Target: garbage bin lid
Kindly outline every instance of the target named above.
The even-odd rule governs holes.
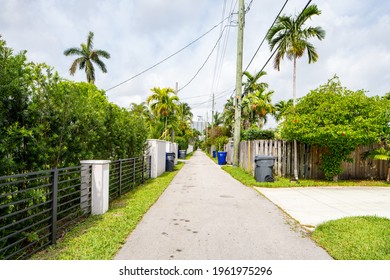
[[[258,155],[256,156],[255,157],[255,161],[260,160],[272,160],[277,158],[273,156]]]

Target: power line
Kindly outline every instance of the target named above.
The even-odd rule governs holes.
[[[152,69],[181,52],[204,37],[205,36],[220,25],[227,19],[231,16],[230,15],[224,19],[202,35],[188,44],[182,48],[164,59],[160,61],[148,68],[131,77],[120,83],[105,90],[106,92],[111,90],[122,85],[127,82],[139,76]]]
[[[220,44],[218,44],[217,52],[216,57],[214,70],[213,75],[212,83],[212,87],[211,91],[214,92],[214,88],[216,75],[217,71],[218,61],[220,50]],[[222,12],[222,19],[224,18],[225,14],[226,4],[227,0],[224,0],[224,2]],[[221,25],[220,34],[221,34],[223,30]]]
[[[227,47],[229,39],[230,31],[230,27],[225,34],[224,40],[222,44],[223,46],[221,57],[219,61],[219,64],[217,70],[217,77],[215,85],[213,87],[213,91],[218,89],[219,84],[222,72],[223,61],[225,57]],[[230,12],[230,18],[232,17],[233,13],[234,7],[237,3],[238,2],[236,1],[233,7],[233,2],[234,0],[231,1]],[[229,21],[230,22],[231,18]]]
[[[258,52],[262,46],[270,29],[273,27],[279,17],[281,13],[284,9],[289,0],[286,0],[284,4],[278,14],[275,18],[269,29],[267,31],[263,39],[257,49],[255,53],[252,57],[249,63],[245,69],[244,72],[248,70],[249,67],[253,61],[256,56]]]
[[[245,10],[245,14],[249,12],[250,9],[253,2],[253,0],[251,0],[246,9]]]
[[[279,49],[281,44],[279,44],[275,50],[268,59],[260,71],[260,72],[264,70],[264,69],[275,54],[278,50]],[[300,14],[299,14],[297,19],[299,19],[303,13],[312,1],[313,0],[309,0],[308,2]],[[291,32],[293,27],[290,27],[292,28],[288,31]]]
[[[201,66],[197,71],[193,77],[182,87],[179,90],[178,88],[178,92],[180,91],[189,85],[196,77],[203,68],[208,61],[210,57],[214,51],[222,37],[223,33],[228,26],[226,24],[223,29],[220,36],[219,37],[216,42],[216,43],[209,54],[204,62]]]
[[[268,64],[269,62],[273,57],[280,47],[281,45],[280,43],[272,53],[270,57],[269,57],[264,65],[259,72],[262,72]],[[309,0],[308,2],[302,11],[298,16],[297,19],[299,19],[303,13],[312,1],[313,0]],[[288,31],[291,32],[293,27],[290,27],[292,28]],[[248,85],[251,86],[251,84]]]

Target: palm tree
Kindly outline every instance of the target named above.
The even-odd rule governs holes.
[[[267,38],[271,51],[276,47],[277,48],[276,55],[274,62],[274,68],[280,71],[280,64],[285,55],[287,55],[288,59],[293,60],[294,67],[293,72],[293,105],[295,108],[296,96],[296,63],[297,59],[303,56],[306,50],[308,57],[309,63],[316,62],[318,59],[318,55],[314,46],[308,40],[311,38],[316,37],[320,40],[325,39],[325,31],[320,27],[304,27],[305,23],[313,16],[322,14],[316,5],[310,5],[302,11],[300,15],[296,17],[288,16],[284,15],[279,17],[275,25],[268,31]],[[294,179],[298,181],[297,162],[297,144],[295,139],[294,141]]]
[[[178,108],[179,103],[179,99],[175,92],[172,88],[163,88],[155,87],[150,90],[154,93],[148,97],[146,101],[155,117],[160,120],[164,122],[164,130],[163,134],[165,139],[167,135],[167,130],[171,130],[171,138],[173,138],[172,132],[177,125],[177,120],[176,112]],[[173,141],[173,139],[170,140]]]
[[[242,119],[244,120],[244,124],[247,130],[252,124],[257,124],[257,127],[261,129],[267,121],[267,115],[275,113],[275,109],[271,102],[271,96],[273,93],[273,91],[266,91],[260,92],[258,89],[257,91],[250,93],[243,98],[242,103],[242,115],[243,113]]]
[[[291,99],[290,98],[287,102],[283,100],[280,101],[274,105],[275,109],[275,111],[274,115],[277,122],[281,121],[284,117],[284,115],[288,109],[292,107],[293,103],[293,100]]]
[[[224,106],[224,110],[222,114],[223,122],[223,124],[227,127],[229,131],[232,131],[232,127],[234,122],[235,116],[235,110],[234,101],[233,97],[230,97],[227,101]]]
[[[214,126],[218,126],[222,124],[223,122],[223,118],[221,113],[217,111],[214,114],[213,118],[213,122]]]
[[[261,83],[256,82],[259,80],[259,79],[267,74],[265,71],[260,71],[254,75],[253,76],[247,71],[246,71],[242,74],[246,77],[247,81],[243,83],[244,88],[243,93],[244,96],[250,93],[252,93],[259,90],[259,91],[263,91],[268,88],[268,84],[263,82]]]
[[[274,112],[274,108],[271,102],[271,96],[273,93],[273,91],[266,91],[268,88],[268,84],[264,82],[258,82],[259,79],[267,74],[264,70],[256,73],[252,76],[249,72],[245,71],[243,74],[247,80],[243,84],[244,87],[243,92],[244,96],[242,100],[242,120],[244,121],[244,125],[247,129],[253,124],[257,123],[257,126],[260,128],[266,123],[267,119],[267,114]]]
[[[70,48],[64,51],[64,56],[75,55],[80,56],[74,60],[69,70],[72,76],[76,72],[77,66],[80,70],[84,69],[87,77],[87,81],[93,84],[95,80],[95,70],[93,64],[94,62],[101,69],[103,73],[108,73],[105,64],[101,61],[100,57],[108,59],[110,58],[110,54],[103,50],[93,50],[93,39],[94,33],[90,31],[87,40],[87,44],[82,43],[80,48]]]

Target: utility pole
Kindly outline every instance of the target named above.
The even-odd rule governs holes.
[[[239,0],[238,23],[238,29],[237,50],[236,83],[235,115],[234,129],[234,133],[233,138],[234,138],[233,149],[234,152],[233,157],[233,166],[239,166],[239,151],[241,132],[241,106],[242,84],[242,78],[243,44],[244,22],[245,13],[244,10],[244,0]]]
[[[212,113],[211,128],[211,138],[213,138],[214,134],[214,113],[215,115],[214,110],[215,103],[214,98],[214,94],[213,92],[212,99]]]
[[[206,141],[207,143],[208,135],[208,112],[206,112],[206,118],[205,129],[205,133]]]

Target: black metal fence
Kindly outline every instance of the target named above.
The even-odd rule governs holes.
[[[50,245],[55,244],[57,239],[61,237],[69,227],[91,214],[91,193],[92,169],[90,165],[65,168],[0,177],[0,259],[27,259],[32,255]],[[142,183],[151,176],[151,163],[150,156],[146,157],[126,159],[114,161],[110,164],[110,200],[114,199],[127,192],[133,187]]]
[[[110,167],[109,189],[110,201],[126,193],[136,186],[142,184],[145,180],[150,178],[151,174],[151,156],[146,156],[146,157],[123,159],[111,162]]]
[[[0,259],[25,259],[47,246],[56,242],[57,238],[63,234],[69,225],[76,222],[91,212],[91,192],[90,185],[82,183],[90,180],[90,178],[81,178],[81,168],[89,168],[83,173],[90,177],[91,173],[90,167],[78,167],[65,168],[22,174],[0,177]]]

